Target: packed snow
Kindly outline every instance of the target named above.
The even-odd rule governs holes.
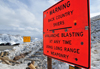
[[[96,17],[91,18],[91,69],[100,69],[100,45],[99,47],[100,43],[100,35],[99,37],[100,33],[100,16],[96,16]],[[25,43],[21,45],[14,47],[13,46],[13,50],[8,50],[10,54],[8,57],[12,59],[16,56],[20,54],[21,53],[28,52],[29,51],[33,51],[31,53],[27,55],[24,59],[35,53],[35,52],[39,50],[39,48],[43,47],[43,45],[42,40],[39,40],[35,39],[38,40],[33,42],[27,43]],[[26,69],[27,65],[28,62],[25,62],[19,65],[12,66],[0,63],[0,69]],[[57,60],[53,59],[53,64],[52,68],[55,69],[69,69],[69,64],[62,62],[61,62]],[[44,64],[46,67],[45,69],[47,69],[47,63],[46,65]],[[4,40],[0,39],[1,42]],[[47,61],[47,59],[43,60],[46,61]],[[3,37],[6,35],[1,36]],[[7,43],[7,40],[6,41]]]

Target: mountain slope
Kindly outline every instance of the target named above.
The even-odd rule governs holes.
[[[18,44],[22,44],[23,42],[23,38],[19,35],[14,35],[4,34],[0,34],[0,44],[4,44],[5,46],[5,44],[10,45]]]

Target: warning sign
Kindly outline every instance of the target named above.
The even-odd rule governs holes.
[[[24,36],[23,38],[23,42],[31,42],[31,37],[29,36]]]
[[[43,12],[43,45],[44,55],[60,60],[77,66],[85,68],[90,68],[90,36],[91,38],[90,29],[90,25],[89,8],[89,0],[62,0],[60,1]]]

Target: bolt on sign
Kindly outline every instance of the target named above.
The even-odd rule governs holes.
[[[24,36],[23,38],[23,42],[31,42],[31,37],[29,36]]]
[[[44,50],[43,48],[44,55],[60,60],[64,62],[66,62],[82,68],[90,69],[90,45],[91,47],[90,42],[91,41],[90,39],[91,35],[90,37],[90,19],[89,4],[89,0],[62,0],[60,1],[43,12],[43,46]]]

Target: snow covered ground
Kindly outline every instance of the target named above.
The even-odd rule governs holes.
[[[99,37],[100,33],[100,16],[95,16],[97,17],[91,18],[91,69],[100,69],[100,35]],[[30,54],[25,57],[26,58],[33,54],[37,51],[40,50],[38,49],[42,47],[42,40],[39,40],[39,41],[27,43],[25,43],[21,45],[14,47],[13,50],[8,51],[10,52],[9,58],[13,59],[13,58],[21,53],[28,52],[28,51],[32,51]],[[12,66],[0,63],[0,69],[26,69],[27,65],[28,62],[25,62],[19,65]],[[54,60],[53,58],[53,67],[52,65],[53,69],[69,69],[69,64],[61,62],[57,60]],[[46,58],[45,61],[47,60]],[[45,66],[47,66],[46,64]]]
[[[24,43],[25,44],[19,45],[19,46],[15,46],[15,47],[13,47],[13,50],[5,50],[5,51],[9,51],[10,54],[9,54],[9,56],[8,56],[10,59],[13,59],[16,56],[20,55],[21,53],[26,53],[26,52],[33,51],[30,54],[28,54],[23,60],[21,60],[22,62],[25,58],[29,57],[30,55],[33,55],[35,52],[38,51],[40,48],[43,47],[43,43],[42,43],[43,42],[42,40],[36,41],[35,42]],[[26,69],[28,61],[27,63],[24,63],[19,65],[11,66],[11,65],[2,64],[2,63],[0,63],[0,69],[3,69],[4,68],[4,69]],[[19,60],[20,61],[20,60]]]
[[[100,69],[100,15],[92,18],[91,19],[91,63],[92,69]]]

